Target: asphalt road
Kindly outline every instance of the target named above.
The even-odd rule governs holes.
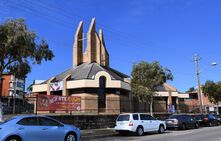
[[[142,137],[132,135],[124,136],[117,135],[112,137],[96,139],[90,140],[93,141],[221,141],[221,126],[217,126],[215,127],[205,127],[203,128],[186,130],[182,131],[183,130],[177,131],[171,131],[169,130],[167,131],[163,134],[151,133],[143,135],[145,136],[140,136]]]

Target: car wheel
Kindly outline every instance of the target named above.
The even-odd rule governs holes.
[[[4,141],[22,141],[19,137],[15,136],[12,136],[8,138]]]
[[[163,125],[160,125],[159,128],[158,133],[164,133],[165,129]]]
[[[72,133],[68,133],[65,138],[65,141],[77,141],[77,139],[76,134]]]
[[[186,130],[186,124],[183,123],[182,126],[182,130]]]
[[[142,136],[144,132],[143,128],[140,126],[139,126],[136,131],[136,132],[138,136]]]
[[[220,122],[218,120],[217,125],[218,126],[220,126]]]
[[[197,122],[195,125],[195,129],[199,128],[199,124]]]

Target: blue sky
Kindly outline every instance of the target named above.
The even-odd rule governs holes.
[[[168,67],[172,72],[174,76],[174,80],[168,82],[180,91],[184,92],[189,88],[197,85],[196,76],[196,67],[193,60],[193,56],[197,53],[201,58],[200,63],[201,75],[201,81],[202,85],[206,80],[221,81],[221,27],[220,29],[221,21],[221,0],[65,0],[35,0],[0,0],[0,23],[9,17],[16,18],[20,17],[25,19],[30,30],[35,31],[40,37],[45,39],[55,54],[55,58],[50,62],[44,62],[40,65],[36,65],[32,66],[32,72],[27,76],[26,85],[29,85],[33,80],[40,79],[47,79],[71,67],[72,67],[72,49],[75,31],[80,20],[84,21],[84,32],[86,33],[92,17],[96,17],[96,29],[103,28],[106,45],[110,56],[110,66],[126,74],[130,75],[133,63],[143,60],[151,62],[156,60],[160,62],[163,67]],[[213,62],[220,64],[214,68],[209,65]]]

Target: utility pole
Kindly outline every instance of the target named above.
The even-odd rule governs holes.
[[[13,88],[13,114],[15,114],[15,102],[16,104],[15,100],[16,102],[15,96],[16,98],[16,93],[17,83],[15,75],[14,74],[13,86],[14,90]]]
[[[3,86],[3,79],[0,75],[0,122],[4,121],[3,120],[3,109],[2,100],[2,96],[3,90],[2,92]]]
[[[203,103],[203,96],[201,90],[200,78],[199,65],[199,61],[200,59],[198,55],[196,54],[194,55],[194,59],[196,66],[196,70],[197,80],[198,86],[197,93],[199,97],[200,105],[200,113],[203,113],[204,112]]]

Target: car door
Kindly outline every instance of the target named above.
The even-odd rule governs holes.
[[[133,120],[132,118],[134,126],[137,130],[137,128],[140,124],[140,122],[138,114],[132,114],[132,115]]]
[[[150,124],[150,120],[148,120],[148,115],[146,114],[140,114],[141,125],[144,127],[144,132],[151,131],[153,127],[150,127],[153,125]]]
[[[195,121],[191,116],[187,115],[185,115],[185,120],[187,124],[187,126],[186,124],[187,128],[193,128],[195,125]]]
[[[22,138],[25,141],[41,141],[43,139],[42,132],[41,128],[40,127],[38,122],[37,117],[27,117],[25,118],[24,118],[17,122],[17,126],[16,127],[19,134]]]
[[[43,137],[44,135],[44,139],[40,141],[60,141],[64,140],[65,136],[65,132],[64,125],[50,118],[46,117],[38,117],[39,123],[41,127],[43,132],[42,133]]]
[[[155,120],[155,118],[149,115],[148,116],[148,120],[150,121],[151,129],[149,130],[154,131],[155,131],[159,129],[159,125],[157,124],[159,124],[157,120]]]

